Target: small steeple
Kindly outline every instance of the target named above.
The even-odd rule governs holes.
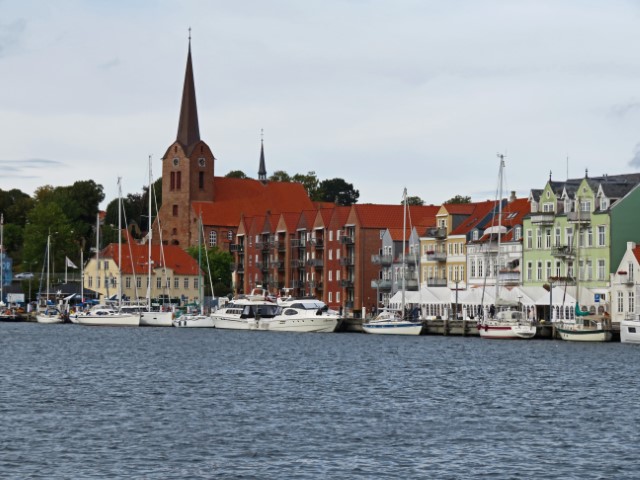
[[[261,130],[261,144],[260,161],[258,175],[258,179],[263,182],[267,182],[267,174],[265,162],[264,152],[263,135],[264,137],[263,130],[262,128]]]
[[[183,148],[188,149],[200,140],[198,117],[191,54],[191,28],[189,28],[189,39],[188,54],[181,107],[177,137],[177,141],[181,144]]]

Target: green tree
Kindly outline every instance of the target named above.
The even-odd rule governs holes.
[[[237,178],[244,179],[249,178],[243,171],[239,170],[233,170],[226,174],[225,177],[230,178]]]
[[[204,294],[210,297],[211,293],[211,284],[213,283],[215,297],[225,296],[232,291],[231,286],[232,273],[231,268],[233,260],[233,256],[229,252],[221,250],[218,246],[210,248],[203,248],[201,257],[200,266],[205,276],[203,280]],[[199,247],[196,246],[187,248],[187,252],[198,261],[199,255]]]
[[[291,178],[289,174],[286,172],[281,170],[277,170],[269,177],[269,181],[278,182],[291,182]]]
[[[33,199],[27,194],[18,189],[14,189],[7,191],[0,190],[0,210],[4,215],[4,219],[5,223],[9,223],[14,225],[25,226],[28,211],[33,207]]]
[[[359,191],[354,189],[353,184],[347,182],[343,179],[339,178],[335,178],[321,181],[315,195],[312,199],[316,201],[333,202],[338,205],[347,206],[357,203],[359,196]]]
[[[315,196],[319,186],[319,181],[314,171],[310,171],[306,174],[296,174],[290,179],[294,182],[301,183],[304,187],[309,197],[312,198]]]
[[[471,197],[467,196],[456,195],[450,199],[444,202],[444,204],[466,204],[471,203]]]
[[[408,196],[407,199],[407,205],[414,206],[423,206],[424,204],[424,200],[423,200],[418,196]],[[405,202],[401,202],[402,205]]]

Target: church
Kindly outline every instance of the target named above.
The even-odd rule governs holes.
[[[229,246],[233,243],[242,216],[264,215],[266,211],[275,214],[316,209],[303,186],[298,183],[268,182],[264,154],[264,145],[261,143],[258,179],[229,178],[215,175],[216,159],[211,149],[200,136],[191,49],[191,41],[189,40],[185,77],[176,139],[167,149],[162,159],[162,204],[153,229],[161,229],[160,235],[154,232],[154,239],[166,245],[178,245],[183,248],[198,245],[198,233],[200,229],[207,247],[217,247],[229,251]],[[237,168],[229,166],[229,171]]]

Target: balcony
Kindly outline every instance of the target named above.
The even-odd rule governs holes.
[[[238,273],[243,273],[244,271],[244,264],[242,263],[237,263],[236,265],[235,263],[234,270]]]
[[[619,284],[626,285],[631,286],[629,285],[634,285],[635,283],[633,275],[629,275],[627,272],[621,272],[623,271],[617,272],[617,273],[619,281]]]
[[[447,235],[447,232],[445,227],[440,227],[436,228],[430,228],[427,232],[427,236],[432,237],[438,239],[445,239]]]
[[[353,280],[347,279],[342,279],[344,280],[340,280],[339,285],[340,283],[340,287],[345,288],[353,288]]]
[[[320,259],[316,258],[314,259],[310,259],[307,261],[307,265],[313,267],[318,268],[322,268],[324,264],[323,259]]]
[[[521,283],[520,280],[521,275],[519,270],[511,269],[503,269],[498,272],[498,281],[500,285],[518,285]]]
[[[233,243],[229,245],[229,251],[232,252],[243,252],[244,250],[244,244],[240,243]]]
[[[323,249],[324,247],[324,240],[322,239],[316,239],[315,242],[315,248],[318,249]]]
[[[270,263],[270,265],[272,268],[280,270],[284,268],[284,262],[280,261],[274,261]]]
[[[415,265],[419,262],[418,261],[417,255],[413,254],[406,254],[404,258],[404,261],[406,265]],[[402,256],[400,256],[396,259],[396,263],[402,263]]]
[[[340,242],[343,244],[353,244],[354,242],[354,237],[350,235],[342,235],[340,238]]]
[[[355,265],[355,262],[354,257],[342,257],[341,259],[340,257],[339,264],[342,266],[351,266]]]
[[[406,279],[405,282],[405,289],[408,290],[417,290],[418,288],[419,283],[417,279]],[[401,288],[402,283],[400,280],[399,284]]]
[[[315,289],[322,290],[323,288],[323,282],[319,281],[310,281],[309,284],[309,288],[311,289]]]
[[[567,218],[568,222],[578,224],[584,224],[586,225],[591,223],[591,216],[590,212],[579,211],[567,212]]]
[[[442,262],[446,261],[447,257],[447,256],[446,252],[427,252],[427,261],[433,261]]]
[[[292,283],[293,288],[300,288],[304,289],[306,284],[305,281],[301,280],[293,280]]]
[[[574,277],[570,276],[565,276],[567,277],[550,277],[549,279],[550,283],[551,283],[556,286],[565,286],[565,285],[569,286],[574,285],[576,284],[576,280]]]
[[[428,277],[427,280],[427,285],[430,286],[437,286],[446,287],[447,285],[447,280],[446,278]]]
[[[303,268],[305,265],[305,260],[303,259],[293,259],[292,261],[291,259],[291,264],[292,268]]]
[[[555,220],[555,214],[552,212],[545,212],[543,213],[537,213],[531,215],[531,223],[537,225],[552,225]]]
[[[273,244],[274,248],[279,252],[283,252],[286,251],[286,242],[283,240],[279,241],[275,241]]]
[[[391,289],[392,284],[391,280],[385,279],[380,279],[376,280],[372,280],[371,283],[371,288],[373,288],[377,289],[381,291],[390,291]]]
[[[305,240],[306,239],[298,238],[292,238],[291,240],[291,244],[292,248],[304,248],[306,247]]]
[[[382,255],[376,254],[371,256],[371,263],[376,265],[389,266],[392,264],[393,258],[391,255]]]
[[[256,262],[256,267],[262,271],[264,272],[268,271],[270,267],[270,263],[268,262],[262,262],[258,261],[260,262]]]
[[[575,250],[569,245],[562,245],[564,246],[560,246],[552,248],[552,250],[551,255],[555,257],[567,258],[571,258],[575,256]]]

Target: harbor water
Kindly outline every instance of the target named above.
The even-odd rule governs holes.
[[[7,479],[133,478],[140,479],[347,479],[355,478],[412,479],[632,479],[640,476],[637,458],[639,411],[637,405],[640,348],[618,343],[582,344],[548,340],[494,341],[472,337],[395,337],[352,333],[305,334],[166,328],[107,328],[25,323],[0,323],[0,478]]]

